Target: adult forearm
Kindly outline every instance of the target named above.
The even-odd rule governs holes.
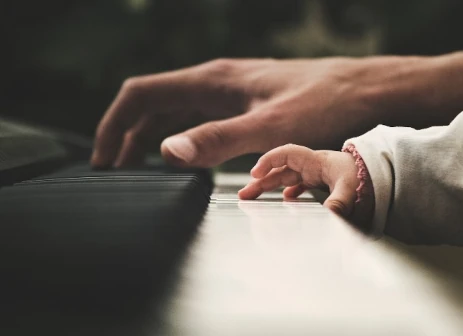
[[[410,126],[418,128],[436,125],[447,125],[463,108],[463,52],[450,54],[436,57],[376,57],[366,60],[369,65],[363,71],[367,73],[364,77],[362,89],[370,107],[379,113],[378,122],[394,126]]]
[[[430,82],[427,89],[429,93],[429,101],[428,103],[432,110],[437,111],[441,113],[434,113],[435,117],[442,121],[443,124],[447,124],[452,120],[463,110],[463,52],[459,52],[430,59]]]

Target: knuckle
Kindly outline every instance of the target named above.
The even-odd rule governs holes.
[[[224,58],[219,58],[221,59],[217,59],[207,62],[206,66],[210,73],[211,72],[220,75],[225,75],[231,72],[235,68],[236,64],[237,61],[232,59]]]
[[[129,95],[137,95],[142,92],[143,86],[141,80],[137,77],[132,77],[125,80],[122,85],[121,92],[122,92]]]
[[[299,155],[297,155],[297,150],[300,146],[293,144],[290,143],[283,146],[282,156],[284,154],[284,158],[287,164],[288,165],[292,167],[300,167],[304,158]]]
[[[298,146],[294,144],[290,143],[284,145],[285,150],[291,151],[297,148]]]

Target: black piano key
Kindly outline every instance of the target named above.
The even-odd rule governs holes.
[[[85,306],[87,301],[107,304],[125,299],[139,297],[142,301],[144,296],[156,293],[161,289],[178,259],[188,245],[207,207],[212,186],[210,173],[206,171],[184,171],[176,169],[151,167],[137,170],[92,171],[85,164],[0,189],[0,245],[6,259],[3,269],[6,275],[1,281],[4,288],[9,288],[12,300],[18,300],[18,295],[37,295]]]

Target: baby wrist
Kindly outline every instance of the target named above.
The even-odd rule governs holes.
[[[372,181],[366,165],[359,152],[358,152],[353,144],[346,145],[348,146],[343,147],[342,152],[350,153],[354,157],[356,165],[358,169],[357,177],[360,181],[359,185],[356,190],[357,196],[356,203],[360,203],[367,197],[374,197],[374,193]]]

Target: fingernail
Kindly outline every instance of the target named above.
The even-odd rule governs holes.
[[[170,137],[164,140],[162,146],[165,146],[173,155],[182,160],[188,163],[192,162],[195,158],[197,153],[196,149],[193,143],[188,136],[180,135],[178,136]]]

